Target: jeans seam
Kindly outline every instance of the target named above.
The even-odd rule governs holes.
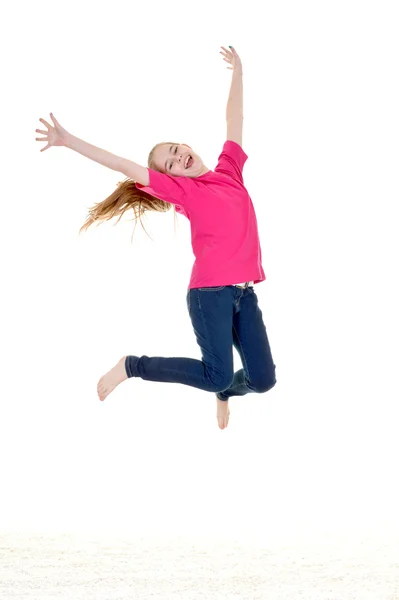
[[[245,373],[249,380],[250,382],[250,376],[245,353],[243,346],[239,337],[236,329],[233,322],[233,329],[235,333],[236,337],[237,340],[241,350],[244,364],[243,363]]]
[[[233,329],[235,333],[236,337],[242,353],[243,361],[244,372],[245,372],[247,379],[248,377],[248,381],[250,384],[251,379],[250,375],[245,351],[237,332],[233,321]],[[254,291],[253,287],[249,287],[246,289],[251,289],[254,293]],[[240,302],[241,301],[244,294],[244,291],[240,298]]]

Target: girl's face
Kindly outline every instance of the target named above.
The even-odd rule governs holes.
[[[197,177],[208,171],[204,165],[200,157],[187,145],[168,145],[164,144],[156,149],[154,156],[158,171],[174,176]]]

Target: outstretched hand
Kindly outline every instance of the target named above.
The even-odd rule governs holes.
[[[235,70],[242,69],[242,66],[241,61],[239,56],[233,47],[228,47],[231,49],[229,50],[225,49],[227,48],[221,47],[224,51],[219,53],[224,56],[224,60],[228,63],[232,65],[231,67],[226,67],[231,70]]]
[[[68,134],[68,133],[58,122],[55,118],[51,112],[49,117],[52,119],[54,126],[51,125],[43,119],[38,119],[49,129],[47,131],[36,129],[36,132],[47,136],[43,138],[34,138],[38,141],[42,141],[47,142],[47,146],[46,146],[40,150],[42,152],[52,146],[65,146]]]

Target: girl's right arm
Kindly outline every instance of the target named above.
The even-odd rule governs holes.
[[[111,169],[122,173],[131,179],[145,186],[149,186],[149,172],[147,168],[122,157],[118,156],[88,143],[74,136],[65,130],[58,122],[51,112],[50,116],[54,124],[54,127],[42,119],[39,120],[48,128],[47,132],[43,130],[36,130],[36,131],[47,136],[44,138],[36,138],[37,141],[46,141],[48,145],[40,150],[43,151],[52,146],[64,146],[69,148],[98,163]]]

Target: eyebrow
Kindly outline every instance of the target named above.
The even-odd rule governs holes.
[[[167,163],[169,159],[168,158],[165,162],[165,171],[167,171]],[[169,153],[171,153],[173,145],[171,147],[170,145]]]

